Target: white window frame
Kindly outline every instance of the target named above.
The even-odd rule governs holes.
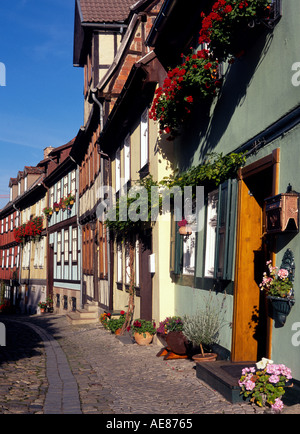
[[[72,228],[72,262],[77,262],[78,260],[78,229],[76,228]]]
[[[130,155],[130,135],[127,135],[124,141],[124,146],[123,150],[124,158],[124,185],[126,185],[130,179],[130,160],[131,162]]]
[[[118,148],[115,155],[115,188],[117,193],[120,190],[121,186],[121,167],[120,152],[120,148]]]
[[[141,117],[140,124],[140,168],[142,169],[149,161],[148,137],[148,109],[146,109],[143,113]]]
[[[204,277],[214,277],[215,262],[216,242],[216,236],[218,205],[219,190],[217,189],[209,193],[208,194],[207,214],[206,237],[205,256]]]
[[[75,196],[76,192],[76,170],[73,170],[71,173],[71,194]]]
[[[117,244],[117,281],[118,283],[122,283],[123,281],[123,266],[122,262],[123,258],[122,253],[122,244],[123,243],[119,242]]]

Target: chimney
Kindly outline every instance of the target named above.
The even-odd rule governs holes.
[[[44,160],[47,159],[47,158],[49,154],[54,148],[55,147],[50,146],[48,148],[47,146],[44,150]]]

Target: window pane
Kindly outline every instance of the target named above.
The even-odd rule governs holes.
[[[214,190],[214,191],[208,194],[207,217],[206,238],[205,261],[205,273],[204,273],[206,277],[214,277],[215,255],[216,234],[217,220],[218,198],[218,190]]]

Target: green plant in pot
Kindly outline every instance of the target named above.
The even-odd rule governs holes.
[[[200,347],[201,354],[196,354],[192,357],[196,362],[216,360],[217,354],[210,352],[204,352],[204,348],[210,348],[215,343],[217,343],[220,329],[222,324],[220,313],[220,309],[218,305],[214,305],[213,306],[211,296],[203,308],[198,310],[194,315],[185,315],[183,319],[183,328],[182,332],[186,339],[193,344],[194,350],[199,347]]]
[[[125,312],[123,311],[121,311],[119,318],[111,318],[107,323],[107,329],[109,329],[112,333],[116,334],[117,330],[121,329],[123,325],[125,322]]]

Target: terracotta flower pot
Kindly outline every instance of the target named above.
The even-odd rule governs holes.
[[[179,231],[180,235],[190,235],[192,234],[192,230],[190,226],[181,226],[180,228],[179,226]]]
[[[192,358],[196,363],[209,362],[215,361],[217,357],[217,354],[215,353],[204,353],[204,355],[200,354],[195,354],[197,355],[192,356]]]
[[[147,346],[145,345],[150,345],[153,339],[153,335],[152,335],[149,333],[148,332],[142,333],[141,334],[136,332],[135,334],[134,332],[134,338],[138,345]]]

